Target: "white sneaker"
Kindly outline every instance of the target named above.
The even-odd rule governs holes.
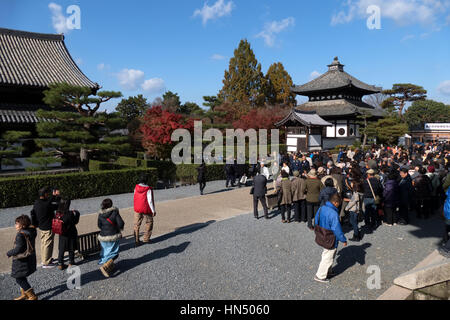
[[[323,283],[328,283],[331,281],[328,279],[319,279],[316,275],[314,278],[315,281]]]

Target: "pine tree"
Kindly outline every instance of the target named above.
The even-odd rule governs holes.
[[[295,95],[290,91],[293,86],[293,82],[291,77],[285,69],[282,63],[278,62],[271,65],[268,70],[266,76],[267,83],[266,90],[266,96],[268,103],[272,104],[276,104],[293,106],[296,104]]]
[[[398,111],[398,115],[402,120],[403,116],[403,111],[405,107],[407,102],[412,102],[426,99],[427,91],[423,87],[409,83],[405,84],[394,84],[392,89],[388,90],[385,90],[381,93],[391,96],[383,101],[381,105],[382,109],[394,109]]]
[[[245,39],[240,42],[239,46],[234,52],[234,57],[231,58],[229,64],[229,69],[225,73],[223,83],[223,87],[219,94],[219,99],[225,102],[232,103],[242,103],[254,106],[259,106],[264,104],[265,100],[265,96],[264,92],[265,88],[265,79],[261,71],[261,65],[257,60],[249,42]]]
[[[94,96],[89,88],[74,86],[64,83],[51,85],[49,90],[44,91],[44,102],[54,109],[60,109],[51,111],[38,110],[37,116],[51,121],[38,123],[37,128],[39,138],[35,140],[37,145],[42,148],[51,149],[49,156],[57,155],[64,160],[73,159],[81,163],[82,170],[88,170],[89,155],[95,152],[100,153],[125,153],[131,151],[127,136],[113,135],[112,131],[126,127],[126,120],[114,114],[101,113],[97,111],[103,103],[123,95],[119,92],[107,91],[99,92]],[[37,157],[45,158],[44,154],[38,152]],[[59,111],[62,106],[67,108],[63,111]]]
[[[2,136],[0,140],[0,170],[4,166],[17,166],[21,163],[14,159],[20,157],[23,150],[23,146],[19,146],[21,140],[27,138],[31,136],[31,132],[19,131],[6,131]]]

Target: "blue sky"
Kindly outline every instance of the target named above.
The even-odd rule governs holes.
[[[167,90],[179,93],[182,102],[192,101],[202,105],[204,95],[216,95],[221,88],[224,72],[240,40],[246,38],[251,44],[264,72],[275,62],[282,62],[296,84],[303,84],[327,70],[326,65],[338,56],[346,71],[367,83],[390,89],[394,83],[410,82],[421,85],[427,90],[430,98],[450,104],[450,0],[332,0],[310,1],[291,0],[273,1],[249,0],[186,0],[148,1],[136,0],[118,1],[96,0],[45,1],[37,0],[0,0],[0,27],[46,33],[64,33],[68,49],[84,73],[107,90],[121,91],[125,97],[142,94],[152,101]],[[66,19],[74,13],[65,11],[71,4],[80,7],[80,29],[67,29]],[[367,12],[367,8],[374,5],[379,8],[381,28],[369,29],[366,23],[374,11]],[[111,111],[120,100],[107,104]]]

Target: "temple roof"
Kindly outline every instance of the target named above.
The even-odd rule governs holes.
[[[328,66],[328,71],[315,79],[303,85],[295,86],[291,89],[292,92],[301,95],[309,95],[318,92],[322,92],[330,90],[349,88],[355,88],[363,94],[372,94],[381,92],[382,88],[367,84],[357,79],[344,71],[344,66],[339,61],[337,57],[335,57],[333,63]]]
[[[305,126],[309,127],[312,126],[332,126],[332,124],[326,121],[314,112],[308,112],[297,110],[294,107],[289,114],[282,120],[274,125],[278,127],[282,126],[291,121],[296,122],[298,122]]]
[[[73,85],[87,87],[97,91],[99,84],[93,82],[84,75],[72,58],[65,45],[63,35],[44,34],[0,28],[0,86],[24,86],[40,88],[46,88],[53,83],[66,83]]]
[[[344,99],[337,99],[333,100],[315,101],[310,101],[296,107],[299,110],[309,112],[316,111],[318,115],[322,117],[345,116],[351,116],[357,114],[361,114],[365,111],[369,112],[372,116],[377,117],[383,117],[384,110],[380,108],[376,108],[362,101],[356,101]]]
[[[44,122],[57,122],[53,119],[49,119],[39,118],[36,115],[36,111],[39,109],[48,109],[48,106],[44,105],[32,105],[10,104],[0,103],[0,123],[21,124]]]

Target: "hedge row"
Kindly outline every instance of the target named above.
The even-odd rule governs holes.
[[[193,164],[181,164],[176,166],[176,176],[183,182],[192,183],[196,183],[197,181],[198,172],[197,169],[199,165]],[[224,170],[225,164],[213,164],[211,165],[207,165],[206,172],[206,180],[209,181],[223,180],[226,178]]]
[[[94,160],[89,160],[89,171],[102,171],[115,170],[119,170],[128,168],[130,167],[126,166],[115,163],[106,162]]]
[[[155,186],[157,181],[157,170],[153,168],[136,168],[132,169],[75,173],[58,175],[49,175],[31,176],[0,179],[0,208],[4,208],[25,206],[33,204],[37,197],[38,190],[46,186],[60,189],[63,196],[72,199],[80,199],[132,192],[135,185],[138,181],[140,175],[144,173],[148,175],[150,185]]]

